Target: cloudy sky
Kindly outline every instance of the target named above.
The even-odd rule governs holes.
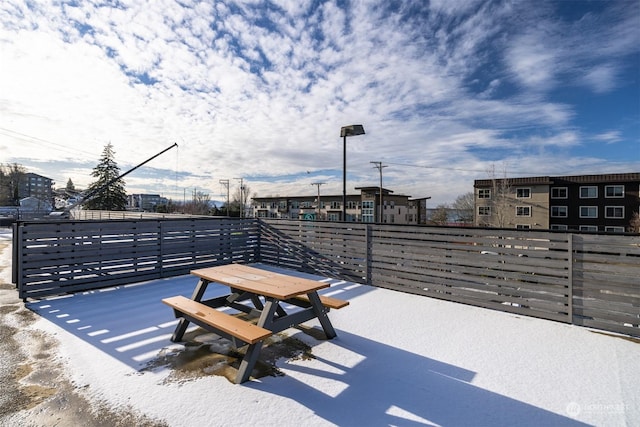
[[[52,177],[60,188],[70,178],[81,189],[94,180],[90,175],[107,143],[112,143],[122,173],[175,143],[179,145],[126,177],[127,192],[157,193],[179,200],[196,189],[221,200],[226,192],[218,181],[230,179],[232,193],[242,180],[258,196],[317,194],[314,182],[324,182],[322,194],[342,194],[342,125],[363,124],[367,134],[347,139],[347,188],[379,184],[379,172],[371,162],[383,162],[383,185],[398,194],[432,198],[435,204],[450,202],[473,189],[473,180],[490,177],[640,172],[640,2],[636,0],[399,1],[241,0],[236,1],[154,0],[71,1],[3,0],[0,4],[0,163],[20,163],[29,171]]]

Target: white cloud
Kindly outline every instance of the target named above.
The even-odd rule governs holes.
[[[180,146],[177,159],[167,154],[149,166],[165,172],[151,178],[135,173],[126,182],[141,192],[145,185],[166,189],[176,186],[176,171],[180,177],[179,187],[201,186],[216,192],[219,178],[257,177],[252,187],[260,194],[285,193],[284,189],[313,192],[308,180],[329,180],[323,191],[341,191],[342,142],[338,136],[341,125],[364,123],[367,135],[349,140],[349,169],[354,185],[370,185],[377,177],[369,162],[376,160],[441,166],[445,169],[389,170],[389,185],[399,192],[423,194],[425,182],[438,187],[433,178],[445,180],[441,197],[468,189],[482,162],[492,161],[475,150],[508,152],[515,141],[548,150],[577,146],[575,105],[547,95],[564,86],[588,87],[602,94],[620,86],[622,58],[639,48],[630,42],[638,33],[615,7],[616,26],[606,29],[589,15],[573,26],[553,17],[549,3],[532,12],[526,5],[468,1],[401,4],[396,12],[385,2],[354,2],[351,10],[330,1],[314,7],[311,3],[279,0],[267,11],[261,2],[247,1],[221,3],[161,1],[150,5],[132,1],[119,8],[92,2],[62,5],[6,0],[0,8],[0,64],[0,97],[0,147],[8,147],[9,159],[32,159],[42,169],[52,159],[96,162],[105,144],[112,141],[122,170],[135,165],[176,141]],[[54,179],[63,182],[78,171],[66,166],[53,169]],[[594,27],[603,40],[588,36],[580,25]],[[543,170],[548,165],[536,159],[529,164]],[[452,175],[446,166],[471,171]],[[525,132],[520,140],[511,134]],[[276,179],[279,190],[270,189]]]
[[[599,141],[605,142],[609,144],[612,144],[621,141],[622,137],[619,131],[611,130],[613,131],[610,131],[595,135],[593,137],[594,140]]]
[[[546,40],[539,34],[533,32],[516,38],[508,50],[507,57],[507,62],[517,81],[528,89],[536,91],[546,91],[552,88],[557,84],[556,79],[557,68],[561,62],[555,51],[556,47]]]
[[[611,64],[595,66],[594,68],[586,72],[583,77],[583,82],[596,93],[600,94],[609,92],[616,87],[617,73],[616,67],[612,66]]]

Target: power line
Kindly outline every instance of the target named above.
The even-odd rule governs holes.
[[[402,163],[386,162],[391,165],[408,167],[428,169],[448,170],[452,171],[473,172],[486,173],[489,171],[487,169],[483,170],[463,168],[444,167],[436,166],[427,166]],[[509,170],[508,172],[521,174],[534,175],[568,175],[571,173],[567,172],[542,173],[539,171],[532,172],[530,171],[525,171],[517,170],[513,171]]]
[[[402,163],[386,162],[391,165],[392,165],[417,168],[430,169],[449,170],[469,172],[488,172],[485,170],[481,170],[461,168],[443,167],[418,165]]]
[[[43,144],[47,144],[53,146],[57,148],[61,148],[68,151],[72,153],[82,153],[87,154],[92,156],[96,156],[96,153],[92,153],[75,148],[67,146],[34,136],[15,131],[7,128],[0,127],[0,134],[13,138],[19,139],[26,142],[31,143],[38,145]]]

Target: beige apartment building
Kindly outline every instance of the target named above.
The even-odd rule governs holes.
[[[482,227],[512,228],[527,229],[533,228],[540,229],[549,229],[549,188],[552,182],[549,177],[532,177],[530,178],[519,178],[491,180],[478,180],[474,181],[475,217],[475,225]]]

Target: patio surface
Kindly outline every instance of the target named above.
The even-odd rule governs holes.
[[[160,302],[163,297],[181,294],[189,297],[197,280],[186,276],[32,302],[14,310],[2,310],[5,323],[17,322],[6,316],[18,316],[29,321],[18,328],[42,339],[63,371],[62,378],[95,409],[106,408],[134,418],[143,425],[338,425],[342,426],[489,425],[594,425],[611,426],[640,425],[640,343],[636,340],[564,324],[505,313],[257,265],[264,268],[330,281],[332,287],[323,292],[351,302],[348,307],[328,313],[339,336],[333,340],[323,340],[316,324],[308,322],[309,329],[290,329],[273,341],[264,366],[271,365],[261,377],[237,386],[226,379],[232,359],[225,342],[192,327],[189,346],[169,342],[176,321],[171,310]],[[33,407],[0,416],[0,423],[45,422],[55,416],[55,391]],[[7,298],[7,262],[3,262],[3,304],[19,305]],[[38,384],[38,376],[31,374],[21,379],[22,386]],[[212,292],[224,292],[224,288],[210,287]],[[11,253],[4,248],[2,260]]]

